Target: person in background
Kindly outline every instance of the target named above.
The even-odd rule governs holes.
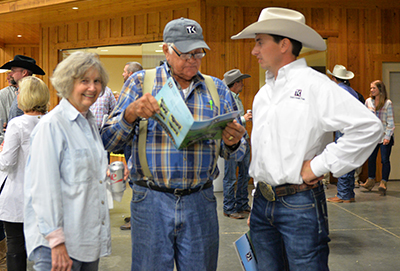
[[[354,191],[355,181],[355,170],[353,170],[339,177],[337,183],[337,196],[333,197],[327,199],[328,202],[341,203],[346,203],[355,202],[355,195]],[[329,69],[327,72],[328,74],[332,75],[332,80],[340,87],[347,91],[347,92],[358,100],[358,95],[356,91],[350,87],[350,79],[354,78],[354,73],[347,70],[345,66],[341,65],[335,65],[332,73]],[[335,131],[335,142],[339,141],[337,140],[344,134],[340,131]]]
[[[382,196],[386,196],[387,187],[387,183],[389,180],[389,176],[391,167],[390,162],[390,156],[393,144],[394,144],[394,131],[395,127],[392,101],[388,99],[385,84],[380,80],[376,80],[370,83],[370,97],[366,100],[365,104],[369,110],[371,110],[381,121],[384,128],[384,133],[382,133],[379,143],[375,148],[368,160],[368,180],[360,186],[370,191],[375,186],[376,170],[376,161],[379,150],[381,151],[382,177],[378,190]]]
[[[248,183],[250,179],[248,172],[250,161],[250,147],[248,147],[242,161],[237,162],[233,159],[225,160],[225,172],[223,182],[223,195],[224,193],[223,207],[224,215],[231,218],[238,219],[243,219],[244,217],[243,213],[250,213],[251,209],[248,203],[249,202],[248,195]],[[239,69],[232,69],[224,74],[223,82],[228,86],[234,98],[240,112],[241,118],[241,122],[245,128],[246,122],[251,121],[252,113],[248,112],[245,113],[242,102],[239,96],[244,87],[243,80],[250,77],[250,75],[241,73]],[[246,133],[245,137],[248,142],[250,141],[248,134]],[[236,171],[239,167],[238,178],[236,176]],[[236,186],[236,194],[235,191],[235,182]]]
[[[96,54],[77,51],[73,53],[57,65],[51,78],[52,83],[58,94],[62,99],[59,104],[45,116],[35,128],[31,136],[30,152],[27,161],[25,179],[25,211],[24,228],[27,251],[30,260],[34,260],[34,269],[38,271],[65,270],[98,270],[99,257],[110,255],[111,251],[111,240],[109,214],[106,193],[106,186],[107,156],[98,131],[95,118],[89,108],[104,91],[108,82],[108,75]]]
[[[0,69],[9,69],[10,71],[11,83],[17,87],[19,80],[25,77],[30,76],[34,74],[41,75],[45,75],[45,73],[36,63],[35,59],[27,56],[21,55],[16,55],[13,60],[11,60],[0,67]],[[23,111],[18,107],[18,102],[16,97],[15,97],[10,107],[8,118],[8,122],[14,117],[22,115]]]
[[[142,65],[138,62],[127,62],[124,68],[123,76],[124,80],[124,84],[131,75],[138,71],[143,70],[143,69]],[[124,154],[126,162],[127,164],[131,153],[131,149],[132,145],[131,144],[127,144],[124,148],[123,150],[117,151],[113,153],[117,153]],[[130,216],[128,216],[124,218],[125,224],[121,225],[120,228],[122,230],[131,230],[131,227]],[[130,186],[132,186],[132,182],[129,178],[129,182]],[[119,97],[119,92],[118,95]]]
[[[1,71],[6,72],[6,79],[8,83],[8,86],[0,90],[0,134],[1,138],[4,138],[4,130],[7,126],[10,108],[17,94],[17,83],[16,85],[13,79],[12,81],[11,75],[11,71],[7,70],[3,70]],[[2,143],[2,139],[0,139],[0,144]]]
[[[4,220],[5,229],[7,237],[7,270],[25,271],[27,267],[26,258],[25,241],[23,229],[24,217],[24,180],[26,159],[29,151],[29,139],[32,131],[42,117],[47,111],[50,97],[49,90],[46,84],[38,78],[29,76],[24,78],[19,81],[18,105],[25,114],[12,119],[9,123],[5,137],[4,145],[0,154],[0,170],[8,175],[5,181],[3,189],[0,195],[0,220]]]
[[[130,76],[134,73],[138,71],[143,70],[143,69],[142,65],[138,62],[127,62],[124,68],[122,76],[123,76],[124,82],[125,83]]]
[[[252,51],[261,67],[266,70],[266,83],[255,96],[252,108],[253,112],[252,149],[252,158],[249,172],[256,184],[250,219],[250,234],[257,257],[257,270],[316,270],[321,271],[328,270],[329,241],[327,208],[325,194],[321,180],[326,172],[332,172],[335,177],[340,176],[363,164],[372,151],[381,136],[382,130],[380,121],[360,103],[326,76],[308,67],[304,58],[297,59],[303,46],[321,51],[326,50],[326,45],[322,37],[305,23],[305,16],[298,11],[282,8],[269,7],[262,10],[258,20],[231,39],[255,38],[255,45]],[[332,132],[339,130],[345,134],[336,143],[332,141]]]
[[[183,100],[196,120],[209,119],[238,109],[228,88],[219,78],[207,77],[212,82],[206,83],[205,78],[199,71],[201,60],[206,54],[204,49],[210,49],[204,40],[201,27],[196,21],[184,18],[180,18],[167,23],[164,29],[164,39],[163,50],[167,61],[161,66],[156,67],[154,81],[152,78],[151,92],[143,94],[144,76],[148,77],[148,71],[139,71],[130,76],[125,83],[115,110],[110,118],[103,127],[101,133],[105,148],[110,151],[119,149],[132,141],[132,152],[128,162],[133,193],[131,204],[132,271],[141,270],[173,270],[175,265],[178,270],[216,270],[218,257],[219,233],[216,206],[216,199],[213,193],[213,180],[220,174],[217,165],[218,155],[226,159],[232,156],[239,160],[243,158],[247,143],[243,137],[246,129],[235,120],[227,125],[222,133],[222,140],[202,140],[182,149],[176,149],[172,141],[162,127],[152,116],[161,112],[155,97],[167,80],[173,78]],[[148,119],[144,150],[148,166],[148,175],[139,161],[139,126],[144,119]],[[216,92],[220,101],[220,107],[212,106],[212,92]]]
[[[106,115],[110,115],[116,104],[116,100],[113,94],[113,93],[109,87],[106,87],[104,93],[98,97],[98,98],[94,104],[90,106],[90,109],[96,119],[96,123],[99,130],[101,129],[103,121],[104,116]]]

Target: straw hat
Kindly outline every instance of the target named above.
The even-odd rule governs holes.
[[[322,51],[326,50],[326,45],[322,37],[313,29],[305,24],[305,18],[303,14],[294,10],[283,8],[272,7],[263,9],[259,17],[258,21],[250,25],[236,35],[232,36],[231,39],[238,39],[255,38],[256,34],[273,34],[291,38],[300,42],[306,47]]]

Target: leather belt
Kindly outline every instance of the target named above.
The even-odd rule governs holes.
[[[177,189],[172,188],[162,187],[156,185],[152,182],[148,181],[135,181],[134,183],[140,186],[148,188],[156,191],[170,193],[175,195],[176,196],[183,196],[192,194],[204,189],[210,188],[212,186],[212,182],[210,181],[206,183],[205,184],[194,188],[183,189],[175,188]]]
[[[313,189],[318,187],[321,185],[321,181],[313,185],[308,185],[304,183],[299,185],[297,184],[287,184],[274,187],[264,182],[260,181],[258,184],[260,191],[264,197],[265,198],[269,201],[275,201],[275,196],[279,197],[293,195],[297,193]]]
[[[308,185],[304,183],[299,185],[297,184],[288,184],[282,185],[275,187],[275,195],[278,196],[286,196],[296,194],[296,193],[305,191],[310,190],[316,188],[320,186],[320,182],[315,183],[317,184],[312,185]]]

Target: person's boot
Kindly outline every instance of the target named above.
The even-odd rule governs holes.
[[[387,186],[387,181],[383,180],[381,180],[378,190],[379,191],[381,196],[386,196]]]
[[[375,185],[375,179],[369,178],[368,178],[366,182],[364,184],[360,184],[360,186],[368,190],[369,191],[373,190],[372,189]]]
[[[13,254],[7,253],[7,269],[11,271],[25,271],[27,270],[26,253],[15,253]]]
[[[5,238],[1,241],[0,242],[0,271],[7,271],[7,262],[6,257],[7,251],[6,238]]]

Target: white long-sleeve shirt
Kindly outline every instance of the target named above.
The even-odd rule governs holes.
[[[31,136],[31,148],[27,161],[25,179],[25,217],[24,230],[28,256],[36,248],[40,246],[53,247],[57,244],[64,242],[70,257],[80,261],[89,262],[110,254],[111,248],[110,222],[106,194],[106,185],[105,181],[107,166],[107,156],[103,146],[93,114],[89,111],[86,118],[81,114],[66,100],[62,99],[59,105],[46,115],[34,129]]]
[[[0,154],[0,166],[1,176],[8,176],[5,184],[3,190],[0,195],[0,220],[9,222],[22,223],[24,215],[23,213],[24,205],[24,182],[25,164],[29,149],[29,140],[31,132],[39,121],[42,116],[22,115],[11,120],[8,125],[4,143],[3,150]],[[0,182],[2,182],[4,177],[0,177]]]
[[[299,184],[303,183],[300,173],[304,161],[313,159],[311,163],[311,169],[316,176],[321,176],[330,171],[336,177],[340,176],[363,164],[379,141],[383,132],[381,121],[364,106],[346,91],[333,82],[325,75],[318,72],[307,66],[305,59],[299,59],[281,68],[276,79],[271,74],[267,72],[266,84],[262,87],[254,98],[253,107],[252,158],[249,172],[256,182],[263,181],[274,186],[290,183]],[[333,142],[333,132],[338,130],[345,134],[337,143]]]

